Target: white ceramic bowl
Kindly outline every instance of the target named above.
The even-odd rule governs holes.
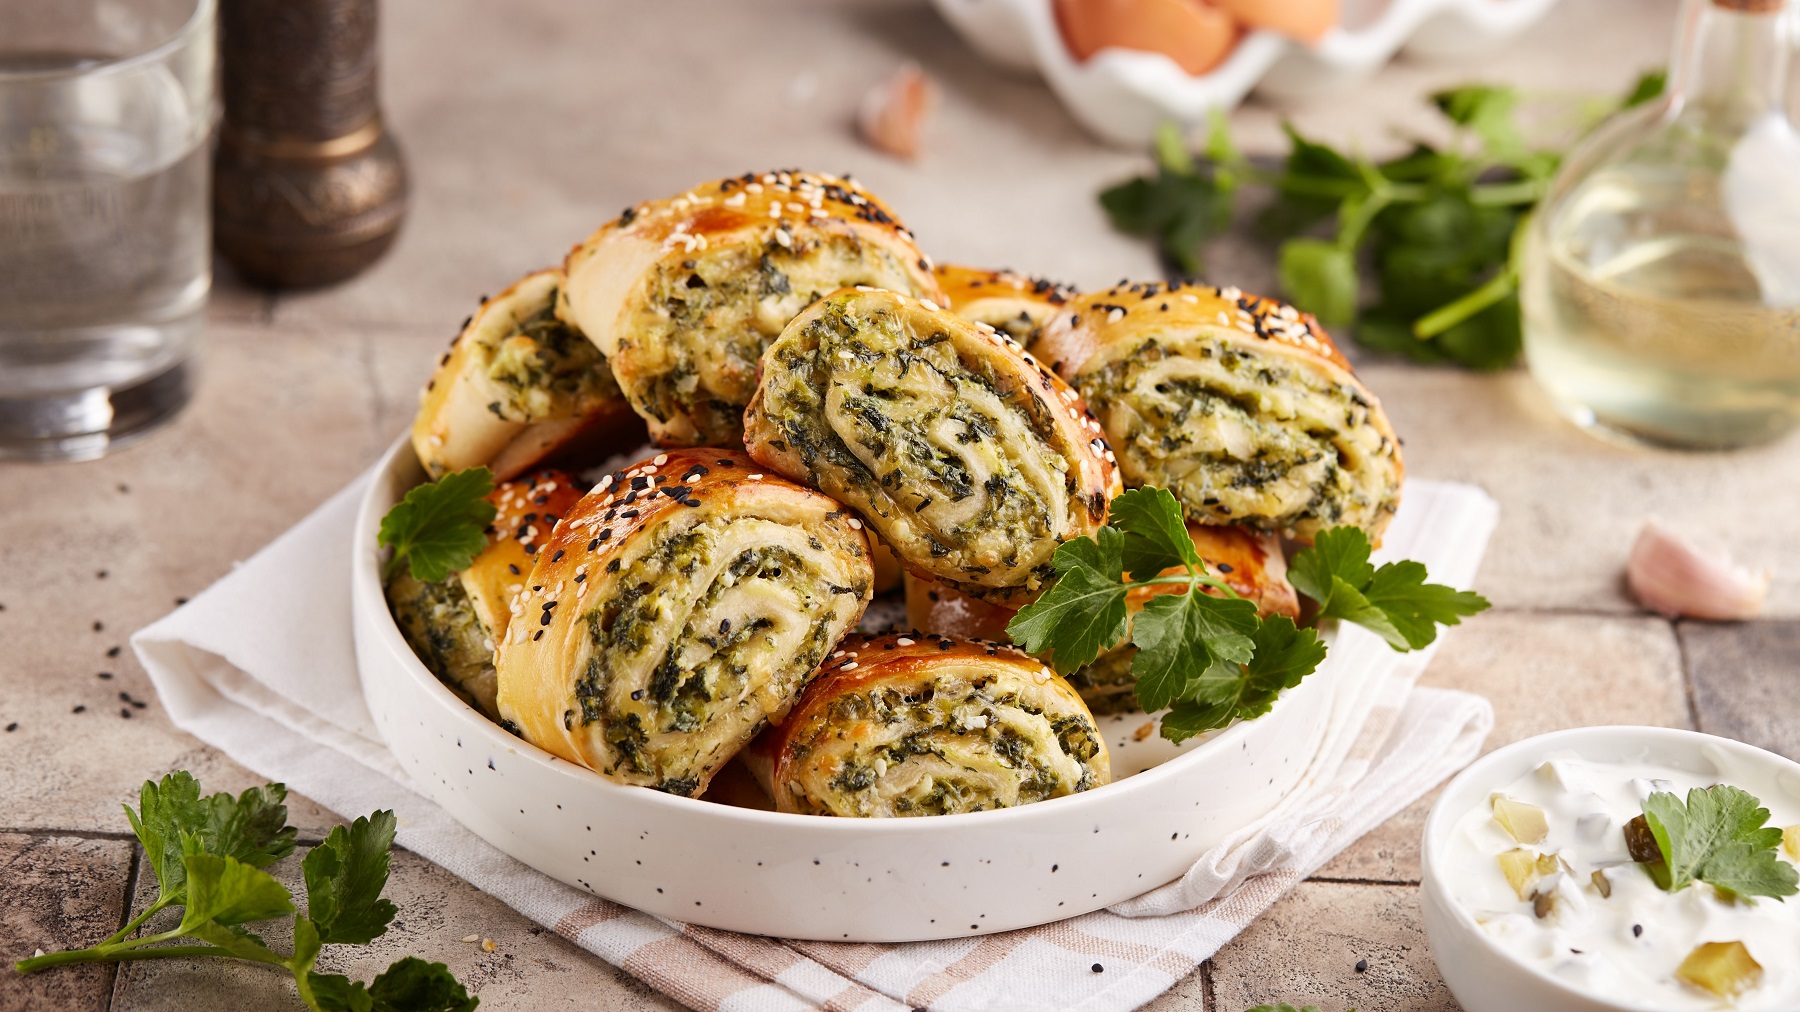
[[[1682,729],[1632,726],[1597,726],[1559,731],[1519,741],[1484,756],[1453,779],[1433,807],[1424,830],[1422,854],[1422,898],[1424,927],[1443,980],[1467,1012],[1636,1012],[1635,1007],[1592,996],[1515,957],[1491,940],[1469,913],[1451,901],[1446,884],[1446,841],[1463,815],[1485,803],[1493,791],[1527,774],[1551,755],[1570,753],[1589,761],[1656,764],[1710,775],[1719,768],[1718,756],[1763,771],[1794,801],[1800,804],[1800,765],[1779,755],[1730,739]]]
[[[974,48],[993,61],[1018,70],[1036,70],[1081,123],[1103,139],[1120,144],[1147,144],[1161,122],[1200,123],[1212,109],[1232,109],[1254,88],[1276,96],[1303,96],[1337,91],[1375,72],[1399,51],[1440,59],[1460,55],[1513,35],[1541,17],[1556,0],[1346,0],[1343,22],[1310,47],[1261,30],[1245,36],[1224,63],[1205,75],[1192,76],[1163,54],[1121,49],[1104,49],[1084,63],[1073,59],[1057,28],[1051,0],[934,0],[939,11]]]
[[[1269,714],[1177,748],[1159,738],[1133,743],[1128,730],[1146,719],[1102,720],[1113,752],[1116,777],[1149,767],[1101,789],[1013,809],[927,818],[854,820],[762,812],[616,784],[585,768],[558,759],[499,728],[450,692],[418,661],[392,620],[381,590],[376,532],[383,513],[423,476],[404,439],[384,457],[359,512],[352,562],[355,641],[366,702],[387,743],[419,789],[483,839],[523,862],[562,881],[647,912],[725,929],[788,937],[832,940],[889,941],[963,937],[1045,923],[1113,904],[1180,876],[1204,851],[1271,810],[1296,783],[1320,747],[1337,684],[1330,662],[1280,699]]]

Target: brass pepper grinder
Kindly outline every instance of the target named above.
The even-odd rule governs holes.
[[[308,287],[345,280],[369,266],[387,250],[402,223],[408,187],[403,159],[391,135],[384,127],[377,101],[377,0],[228,0],[219,6],[223,115],[214,182],[215,241],[218,252],[249,281],[279,287]]]

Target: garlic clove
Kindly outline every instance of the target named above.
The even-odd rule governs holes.
[[[858,125],[866,141],[878,150],[905,159],[915,159],[919,153],[924,122],[936,98],[935,86],[916,64],[907,63],[866,93],[859,109]]]
[[[1772,577],[1767,569],[1757,574],[1733,562],[1723,550],[1702,548],[1677,533],[1653,516],[1647,519],[1631,551],[1627,568],[1627,583],[1634,596],[1647,608],[1670,617],[1687,617],[1724,621],[1751,618],[1761,611]]]

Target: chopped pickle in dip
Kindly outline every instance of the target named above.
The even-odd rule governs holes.
[[[1675,972],[1679,979],[1723,998],[1733,997],[1756,986],[1762,980],[1763,970],[1741,941],[1702,943],[1684,959]]]
[[[1516,800],[1500,794],[1494,794],[1490,800],[1495,819],[1515,841],[1524,844],[1535,844],[1543,841],[1548,831],[1548,825],[1543,809]]]

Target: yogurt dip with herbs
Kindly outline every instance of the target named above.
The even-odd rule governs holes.
[[[1644,1010],[1718,1009],[1767,1010],[1800,1008],[1800,897],[1792,895],[1800,843],[1800,787],[1790,775],[1715,755],[1716,771],[1704,774],[1650,764],[1595,762],[1555,753],[1530,773],[1501,788],[1455,823],[1445,847],[1449,896],[1508,954],[1600,999]],[[1759,832],[1755,809],[1769,810]]]

